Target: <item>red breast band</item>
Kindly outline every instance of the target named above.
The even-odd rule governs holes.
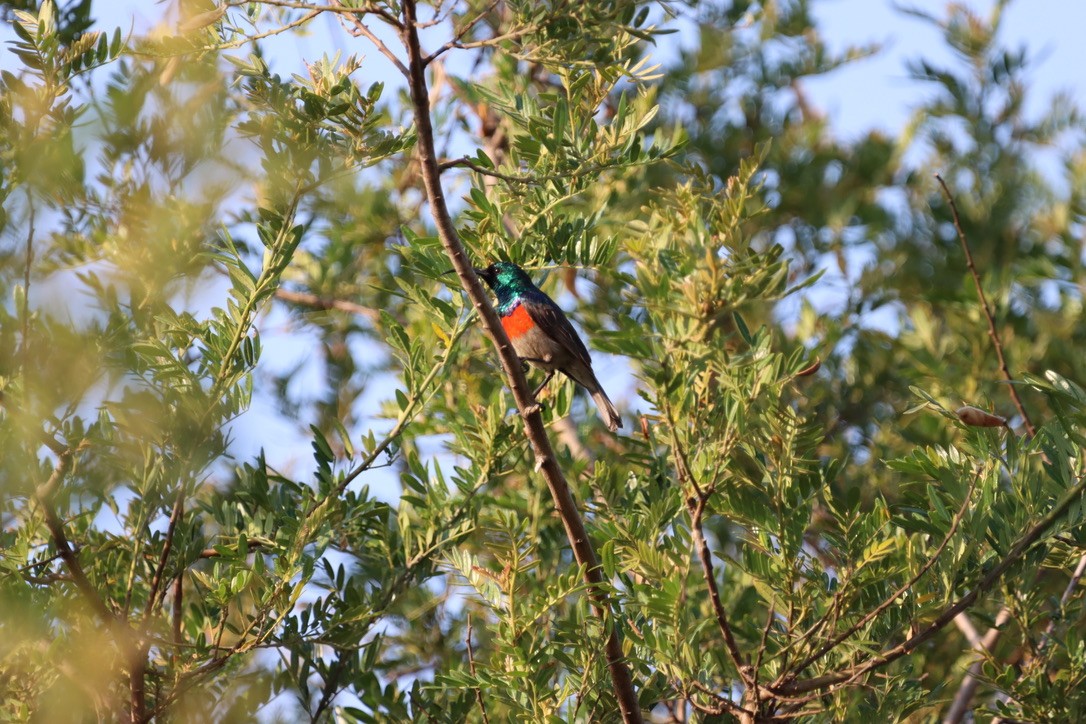
[[[534,322],[523,304],[518,304],[508,315],[501,318],[502,325],[507,335],[511,340],[519,337],[526,333],[536,326]]]

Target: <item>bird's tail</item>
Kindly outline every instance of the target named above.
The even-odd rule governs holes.
[[[622,427],[621,420],[617,411],[604,391],[601,386],[597,383],[594,390],[592,390],[591,395],[597,406],[601,417],[611,432],[615,432]]]

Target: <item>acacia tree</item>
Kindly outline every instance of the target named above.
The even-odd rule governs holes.
[[[938,22],[963,68],[914,67],[941,90],[918,114],[913,136],[837,142],[803,98],[801,82],[872,50],[828,53],[802,1],[783,6],[501,2],[183,3],[173,30],[132,37],[96,27],[90,0],[63,6],[9,3],[18,68],[2,75],[3,277],[15,294],[0,310],[3,467],[2,698],[6,718],[249,719],[256,715],[364,720],[725,719],[960,717],[996,709],[1011,718],[1073,720],[1082,714],[1082,490],[1083,363],[1077,355],[1083,183],[1078,111],[1062,102],[1040,120],[1023,113],[1025,56],[998,47],[999,9],[986,21],[955,6]],[[491,259],[515,260],[563,296],[595,348],[626,361],[634,381],[622,405],[630,434],[610,436],[567,385],[551,384],[538,405],[472,266]],[[313,447],[312,465],[276,459],[281,433],[254,426],[268,454],[238,459],[231,435],[271,399]],[[322,391],[298,392],[302,370],[277,367],[263,348],[287,318],[292,342],[319,349]],[[284,61],[276,42],[330,20],[354,55]],[[654,68],[648,54],[679,13],[699,26],[703,42],[671,68]],[[1070,190],[1059,192],[1029,164],[1035,148],[1060,142]],[[827,262],[839,264],[850,289],[841,309],[814,313]],[[376,84],[366,53],[383,55],[400,79]],[[917,138],[928,145],[926,168],[904,167],[903,154]],[[879,307],[892,310],[893,334],[864,323]],[[400,486],[392,503],[376,485],[391,470]]]

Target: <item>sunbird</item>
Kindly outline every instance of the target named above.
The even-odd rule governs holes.
[[[524,361],[547,372],[546,377],[533,393],[534,399],[558,370],[587,390],[597,405],[601,417],[612,433],[622,426],[621,419],[593,372],[590,355],[585,345],[559,306],[535,285],[525,271],[512,262],[496,262],[483,269],[476,268],[475,272],[495,292],[497,299],[496,311],[517,355]]]

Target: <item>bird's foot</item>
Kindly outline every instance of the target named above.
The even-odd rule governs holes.
[[[523,417],[526,418],[532,415],[540,412],[544,409],[542,403],[536,402],[527,407],[522,414]]]

